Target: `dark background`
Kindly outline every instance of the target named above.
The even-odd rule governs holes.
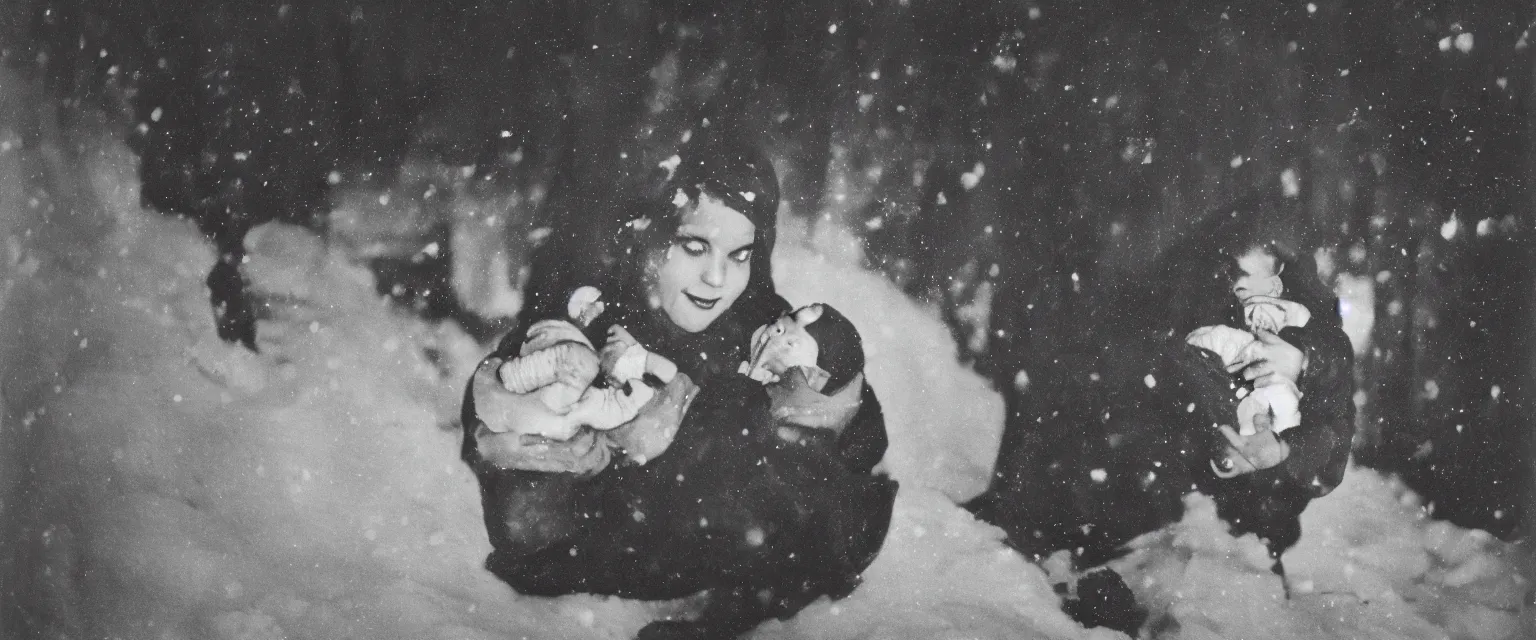
[[[54,108],[23,115],[29,140],[85,134],[102,120],[141,153],[145,203],[196,220],[212,237],[229,237],[266,220],[294,221],[331,234],[341,222],[326,213],[345,206],[349,224],[388,239],[357,248],[385,272],[391,259],[445,271],[455,218],[481,216],[514,281],[544,228],[583,252],[593,229],[654,183],[659,164],[700,127],[725,129],[760,140],[777,161],[789,210],[820,227],[857,229],[868,265],[943,311],[966,358],[1015,399],[1014,379],[1064,292],[1116,272],[1134,272],[1208,210],[1254,192],[1282,189],[1294,207],[1276,229],[1326,259],[1325,278],[1360,277],[1374,284],[1374,328],[1358,363],[1360,416],[1356,461],[1403,474],[1440,517],[1514,538],[1530,513],[1533,258],[1533,73],[1530,1],[1185,2],[849,0],[347,1],[7,0],[2,14],[4,64],[55,98]],[[423,313],[487,320],[469,297],[413,301]],[[426,241],[443,241],[441,255],[413,254]]]

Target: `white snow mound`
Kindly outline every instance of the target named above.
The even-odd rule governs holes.
[[[258,355],[216,339],[203,280],[214,259],[208,244],[189,223],[139,209],[133,158],[118,144],[103,143],[79,159],[21,151],[15,132],[0,130],[0,480],[1,608],[5,632],[28,636],[173,640],[625,638],[672,606],[584,596],[551,599],[520,597],[480,567],[488,549],[474,479],[458,460],[456,417],[464,382],[482,350],[450,326],[432,326],[393,311],[374,295],[369,274],[300,229],[271,224],[251,234],[248,273],[264,306]],[[842,602],[816,602],[793,620],[768,622],[754,633],[761,638],[1109,638],[1117,633],[1083,630],[1063,615],[1044,571],[1007,549],[997,528],[977,522],[952,503],[982,488],[1001,424],[1001,401],[980,378],[954,363],[954,348],[938,319],[874,275],[829,264],[787,241],[776,263],[783,292],[794,302],[831,301],[857,323],[867,339],[871,379],[884,404],[893,442],[885,466],[903,482],[890,537],[859,590]],[[1299,589],[1285,602],[1256,542],[1223,534],[1208,501],[1193,497],[1186,521],[1144,538],[1117,565],[1151,606],[1159,637],[1204,638],[1441,637],[1532,638],[1527,583],[1508,544],[1428,519],[1399,485],[1370,472],[1352,471],[1344,486],[1306,512],[1302,542],[1286,558]],[[34,171],[40,155],[53,159],[40,175]]]

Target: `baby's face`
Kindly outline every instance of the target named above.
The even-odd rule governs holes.
[[[1280,297],[1283,293],[1283,287],[1279,274],[1280,265],[1277,258],[1264,247],[1254,247],[1238,258],[1237,262],[1242,273],[1233,284],[1233,292],[1242,301],[1256,295]]]
[[[819,356],[818,344],[804,328],[820,318],[822,314],[822,306],[813,303],[782,316],[775,321],[760,328],[753,334],[750,367],[754,371],[762,370],[780,377],[789,369],[796,366],[816,367]]]

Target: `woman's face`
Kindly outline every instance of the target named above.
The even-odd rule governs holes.
[[[653,308],[660,308],[679,329],[692,333],[703,331],[732,306],[745,290],[750,277],[752,252],[755,248],[755,226],[746,216],[703,193],[697,205],[684,213],[674,238],[661,255],[653,257],[650,287],[650,301]]]

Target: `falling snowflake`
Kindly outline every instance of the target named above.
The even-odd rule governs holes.
[[[1456,236],[1459,229],[1459,221],[1455,214],[1452,214],[1448,220],[1441,225],[1440,233],[1443,238],[1448,241],[1452,240]]]
[[[1027,372],[1021,369],[1014,375],[1013,384],[1016,390],[1023,391],[1030,385],[1030,378],[1027,373]]]
[[[978,185],[981,179],[985,174],[985,167],[983,163],[977,162],[970,171],[961,175],[961,182],[964,189],[969,190]]]
[[[1285,197],[1297,197],[1300,192],[1299,176],[1294,169],[1288,168],[1281,172],[1280,179]]]

